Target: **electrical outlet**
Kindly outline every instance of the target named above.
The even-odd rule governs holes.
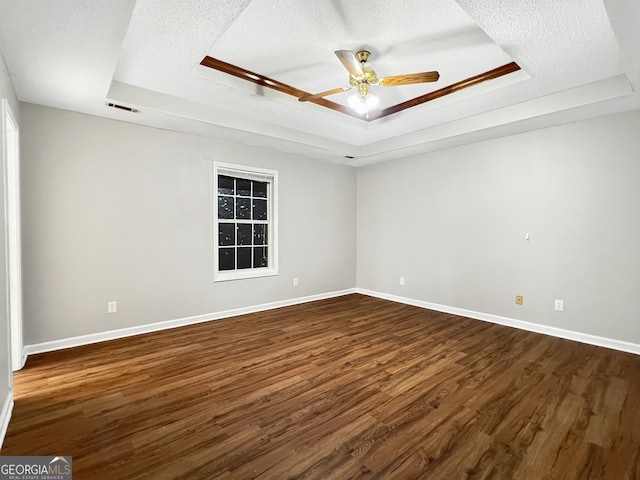
[[[299,281],[298,277],[294,277],[293,280],[293,286],[296,287],[299,285]]]
[[[562,312],[564,309],[564,301],[562,300],[555,299],[554,307],[555,311],[557,311]]]
[[[516,295],[515,302],[518,305],[523,305],[523,296],[519,295]]]
[[[399,284],[401,285],[405,285],[405,279],[404,277],[400,277],[399,280]]]
[[[107,311],[109,314],[113,313],[117,313],[117,301],[109,301],[107,304]]]

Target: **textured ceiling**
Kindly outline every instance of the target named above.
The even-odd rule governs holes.
[[[0,0],[0,45],[21,100],[168,129],[235,141],[357,166],[581,118],[640,107],[638,37],[640,26],[640,0],[401,0],[234,0],[137,0],[32,0],[28,2]],[[347,85],[347,73],[333,53],[334,49],[371,50],[369,65],[381,76],[439,70],[441,77],[438,83],[395,87],[374,87],[383,108],[515,61],[523,70],[369,123],[271,90],[198,65],[206,54],[312,93]],[[109,109],[105,101],[121,103],[140,109],[136,114]],[[346,104],[347,92],[328,97],[333,101]]]
[[[380,109],[407,100],[513,61],[473,21],[455,2],[442,0],[431,2],[428,9],[423,8],[424,2],[406,1],[401,8],[394,7],[392,2],[351,1],[347,2],[292,2],[288,0],[254,0],[220,38],[208,47],[208,55],[262,74],[309,92],[318,92],[348,85],[348,75],[333,52],[340,49],[360,50],[365,48],[373,54],[368,64],[381,76],[436,70],[440,71],[440,80],[435,83],[390,88],[374,87],[375,93],[381,97]],[[347,105],[346,99],[353,91],[331,96],[331,100]],[[263,22],[273,16],[273,12],[280,12],[276,28],[272,28],[276,18]]]

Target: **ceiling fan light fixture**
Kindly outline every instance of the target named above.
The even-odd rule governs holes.
[[[359,114],[365,114],[374,109],[378,106],[379,102],[379,97],[373,94],[369,94],[365,96],[363,96],[358,93],[350,96],[347,101],[350,107]]]
[[[379,78],[373,69],[366,67],[366,63],[370,56],[370,52],[362,49],[356,53],[348,50],[337,50],[334,52],[349,74],[348,80],[349,86],[337,88],[313,94],[302,92],[297,96],[300,102],[316,101],[327,96],[343,92],[355,87],[359,91],[347,99],[349,107],[359,115],[364,115],[369,119],[369,112],[377,107],[379,103],[379,98],[370,92],[370,86],[376,86],[381,87],[407,85],[434,82],[439,79],[439,73],[435,71],[390,76]]]
[[[369,94],[366,98],[365,96],[365,102],[367,106],[370,110],[374,109],[378,106],[379,102],[379,97],[373,94]]]

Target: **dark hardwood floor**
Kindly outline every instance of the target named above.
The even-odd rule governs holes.
[[[15,408],[1,455],[73,455],[74,479],[205,479],[210,480],[283,479],[490,479],[640,479],[640,357],[359,295],[347,296],[30,357],[26,368],[15,375]]]

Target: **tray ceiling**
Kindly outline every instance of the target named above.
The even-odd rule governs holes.
[[[191,1],[155,0],[74,0],[18,2],[1,0],[0,45],[21,100],[158,127],[249,144],[357,166],[571,120],[639,107],[637,37],[632,34],[640,28],[640,2],[636,0],[525,1],[511,0],[438,0],[428,1],[333,0],[298,2],[291,0]],[[342,49],[371,51],[368,66],[382,76],[437,70],[441,75],[437,83],[371,88],[381,101],[379,111],[513,62],[522,69],[371,122],[328,109],[200,65],[206,55],[311,93],[348,85],[348,74],[333,52]],[[326,98],[345,107],[351,91]],[[135,108],[136,113],[106,107],[109,102]]]

